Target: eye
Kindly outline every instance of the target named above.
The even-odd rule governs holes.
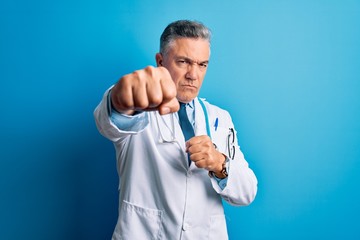
[[[180,60],[177,60],[177,64],[180,66],[184,66],[188,64],[187,63],[186,60],[182,59],[178,59]]]
[[[184,68],[188,67],[191,63],[186,59],[178,59],[176,62],[179,67]]]
[[[200,63],[199,66],[201,68],[207,68],[208,64],[209,63]]]

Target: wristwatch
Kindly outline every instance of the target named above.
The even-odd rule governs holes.
[[[222,164],[222,168],[221,172],[220,172],[216,174],[214,173],[216,172],[210,171],[209,170],[209,175],[220,179],[224,179],[224,178],[228,177],[228,162],[229,162],[227,157],[225,157],[225,159],[223,163]]]

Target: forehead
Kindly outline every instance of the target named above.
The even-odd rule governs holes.
[[[208,61],[210,56],[210,44],[207,40],[199,38],[180,38],[173,40],[173,41],[169,46],[168,52],[169,57],[185,57],[191,59],[195,61]]]

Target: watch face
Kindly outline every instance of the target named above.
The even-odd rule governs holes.
[[[225,177],[229,176],[228,175],[226,168],[223,168],[221,172],[221,174]]]

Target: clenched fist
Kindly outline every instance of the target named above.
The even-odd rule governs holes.
[[[167,69],[163,67],[154,67],[150,66],[145,68],[123,76],[111,91],[111,99],[112,105],[118,112],[131,115],[136,111],[153,111],[157,110],[161,115],[173,112],[177,112],[179,109],[179,104],[176,98],[177,92],[176,87]]]
[[[198,168],[203,168],[209,171],[215,172],[216,177],[222,170],[222,165],[225,160],[225,155],[217,151],[210,138],[206,134],[201,136],[196,136],[190,139],[186,143],[186,150],[190,155],[190,160],[193,161]]]

